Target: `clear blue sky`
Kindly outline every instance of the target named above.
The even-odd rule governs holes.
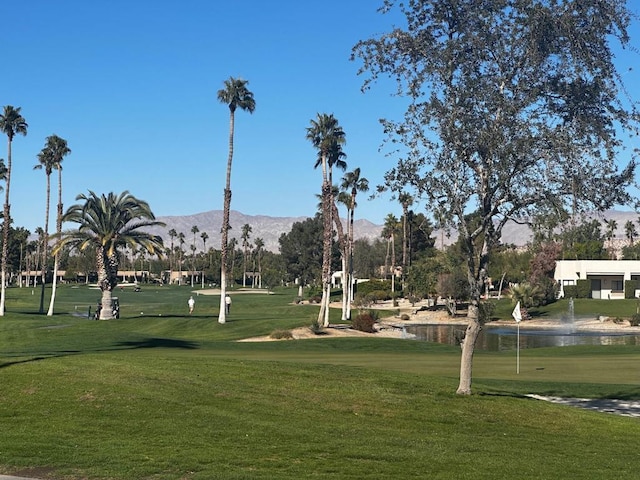
[[[305,138],[305,129],[318,112],[335,114],[346,132],[348,171],[358,166],[373,187],[382,182],[383,173],[396,163],[379,151],[383,137],[378,118],[400,116],[402,109],[391,84],[379,85],[364,95],[360,90],[362,79],[355,74],[360,63],[349,61],[352,46],[358,41],[389,30],[399,18],[377,13],[380,0],[327,0],[320,2],[297,1],[143,0],[32,0],[1,3],[0,14],[3,23],[2,74],[0,78],[0,104],[19,106],[29,125],[28,136],[14,139],[11,202],[15,224],[32,230],[44,224],[45,175],[33,169],[47,136],[54,133],[66,139],[73,152],[63,162],[64,208],[74,203],[77,193],[129,192],[149,202],[155,215],[188,215],[222,208],[228,137],[228,107],[218,102],[215,95],[229,76],[246,78],[257,102],[254,114],[237,112],[232,180],[232,209],[251,215],[288,216],[312,216],[316,210],[322,174],[313,168],[317,154]],[[371,201],[362,196],[356,215],[380,224],[388,213],[401,214],[401,208],[386,195]],[[52,177],[52,207],[55,203],[56,180]],[[0,147],[0,157],[6,157],[6,147]],[[628,77],[629,85],[640,83]]]

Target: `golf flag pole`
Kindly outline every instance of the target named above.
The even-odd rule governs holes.
[[[520,367],[519,344],[519,336],[520,338],[519,328],[522,318],[520,306],[520,302],[518,301],[512,313],[512,315],[517,324],[517,374],[519,374]]]

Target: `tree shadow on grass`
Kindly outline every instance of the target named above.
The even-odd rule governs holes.
[[[120,342],[115,345],[124,349],[132,349],[155,348],[167,348],[186,349],[190,350],[198,348],[198,344],[194,342],[182,340],[163,338],[149,338],[141,340]]]
[[[30,354],[26,353],[13,354],[13,356],[20,357],[24,357],[19,360],[5,362],[0,364],[0,369],[6,368],[11,366],[35,362],[56,358],[60,358],[73,355],[78,355],[86,353],[104,352],[107,351],[111,352],[121,350],[147,349],[154,348],[166,348],[192,350],[199,348],[199,345],[195,342],[165,338],[154,338],[152,337],[139,340],[119,342],[115,344],[113,348],[108,348],[82,351],[78,350],[73,350],[53,352],[46,352]]]

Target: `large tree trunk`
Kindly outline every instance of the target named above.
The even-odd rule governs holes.
[[[12,154],[11,150],[12,144],[9,136],[8,145],[7,170],[6,175],[5,201],[3,211],[4,216],[3,225],[3,234],[2,257],[1,261],[0,280],[1,284],[0,289],[0,316],[5,316],[6,294],[6,280],[8,253],[8,242],[10,223],[10,205],[9,201],[10,197],[10,182],[12,162]]]
[[[98,248],[96,252],[96,263],[98,274],[98,285],[102,292],[101,301],[101,308],[99,318],[101,320],[110,320],[114,318],[112,306],[112,291],[116,286],[118,281],[117,276],[118,264],[116,254],[109,258],[103,248]]]
[[[318,324],[325,327],[329,326],[329,311],[330,291],[331,271],[330,273],[331,253],[332,230],[331,217],[331,209],[329,204],[330,184],[325,179],[322,186],[322,203],[323,225],[323,254],[322,277],[322,288],[323,292],[318,317]]]
[[[222,227],[221,252],[221,294],[220,298],[218,322],[222,324],[226,323],[226,306],[225,302],[226,292],[226,267],[228,251],[227,245],[228,241],[229,220],[230,214],[231,196],[232,196],[230,187],[231,181],[231,173],[234,145],[233,147],[234,129],[234,109],[230,107],[229,147],[226,175],[226,181],[224,195],[223,223]]]
[[[468,312],[468,323],[462,345],[462,353],[461,357],[459,385],[456,394],[471,395],[472,369],[473,359],[475,344],[482,327],[479,318],[479,313],[477,305],[470,304]]]

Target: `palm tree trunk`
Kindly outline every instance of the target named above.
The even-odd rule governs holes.
[[[221,324],[226,323],[226,307],[225,303],[226,291],[226,276],[227,248],[229,224],[231,197],[231,173],[233,154],[234,122],[234,110],[230,108],[229,144],[225,189],[224,194],[224,201],[223,218],[221,248],[221,290],[218,321]]]
[[[8,253],[8,242],[10,223],[10,206],[9,202],[10,196],[10,181],[12,162],[12,146],[11,137],[9,137],[8,144],[7,170],[6,175],[6,182],[5,201],[3,211],[4,216],[3,227],[2,263],[0,273],[0,280],[1,284],[0,289],[0,316],[5,316],[6,294],[6,280]]]
[[[42,252],[41,287],[39,313],[44,314],[44,301],[46,278],[46,274],[48,251],[48,225],[49,221],[50,199],[50,173],[47,173],[46,192],[46,210],[44,232],[43,248]]]
[[[58,199],[56,223],[56,233],[59,239],[62,229],[62,217],[63,213],[62,194],[62,169],[59,165],[58,170]],[[52,317],[54,310],[57,286],[57,280],[59,256],[59,252],[56,252],[54,259],[54,266],[53,277],[52,290],[49,308],[47,315]]]
[[[329,204],[330,192],[331,186],[325,178],[322,187],[322,200],[323,222],[323,256],[322,279],[323,290],[318,319],[318,324],[327,327],[329,323],[330,280],[331,281],[330,269],[331,257],[331,236],[332,232],[331,215],[331,209]]]

